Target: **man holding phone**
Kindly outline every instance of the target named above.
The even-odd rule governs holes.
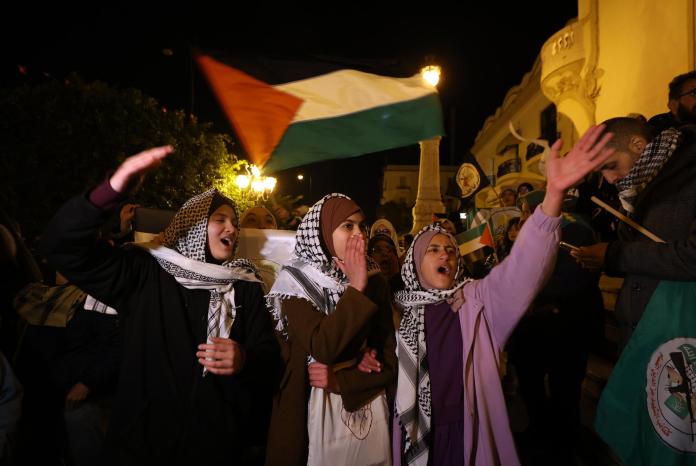
[[[617,186],[622,204],[630,218],[667,242],[663,243],[655,242],[624,224],[619,227],[619,240],[609,243],[601,243],[583,247],[571,254],[587,269],[604,269],[609,276],[621,276],[625,278],[616,305],[616,314],[620,327],[622,348],[628,342],[656,288],[661,280],[696,281],[696,137],[696,125],[686,125],[678,129],[670,128],[653,137],[651,129],[645,122],[631,118],[614,118],[605,122],[605,131],[613,133],[614,137],[609,144],[617,150],[599,169],[607,182]],[[686,82],[690,85],[696,92],[696,79]]]

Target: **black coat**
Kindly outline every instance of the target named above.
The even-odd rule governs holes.
[[[110,464],[247,464],[249,445],[260,441],[251,437],[258,432],[261,414],[269,409],[272,386],[270,368],[279,356],[269,313],[265,309],[261,284],[240,281],[234,284],[237,315],[230,336],[246,348],[246,361],[242,372],[232,376],[202,375],[202,367],[196,359],[197,345],[205,342],[210,291],[186,289],[164,270],[150,254],[135,246],[125,250],[96,241],[96,235],[107,214],[82,196],[68,201],[49,224],[42,243],[42,250],[52,264],[72,282],[97,299],[118,310],[124,337],[118,390],[107,439],[106,462]]]
[[[656,243],[635,230],[622,224],[619,230],[619,240],[609,244],[605,257],[606,274],[625,277],[616,306],[616,313],[622,332],[622,345],[627,342],[641,317],[654,291],[661,280],[696,281],[696,126],[690,125],[679,128],[683,133],[679,146],[660,172],[644,189],[638,196],[634,205],[634,220],[664,240],[665,244]]]

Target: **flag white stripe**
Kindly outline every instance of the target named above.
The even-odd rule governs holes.
[[[304,101],[294,118],[292,123],[328,118],[332,118],[367,110],[380,106],[384,106],[417,99],[436,92],[435,88],[427,83],[420,75],[415,75],[409,78],[396,78],[381,76],[354,70],[340,70],[330,73],[311,78],[273,86],[275,88],[293,95]]]

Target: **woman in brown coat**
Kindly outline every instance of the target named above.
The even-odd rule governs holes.
[[[368,456],[378,464],[390,464],[388,445],[381,446],[382,440],[389,440],[385,390],[395,382],[396,370],[395,342],[388,288],[376,265],[365,257],[365,241],[361,230],[364,216],[357,204],[341,194],[329,194],[313,206],[298,227],[293,261],[282,269],[268,297],[277,324],[276,328],[281,344],[284,367],[279,389],[274,399],[267,451],[267,465],[295,465],[320,464],[330,455],[334,464],[364,464]],[[365,347],[376,348],[381,368],[371,373],[360,371],[357,366]]]

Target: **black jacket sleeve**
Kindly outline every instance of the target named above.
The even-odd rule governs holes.
[[[153,269],[142,265],[150,258],[139,250],[124,251],[98,239],[98,231],[109,213],[95,206],[84,195],[75,197],[62,206],[50,222],[40,243],[40,250],[52,266],[66,277],[69,281],[97,299],[107,304],[121,313],[126,310],[122,303],[139,286],[145,282],[144,275]]]

